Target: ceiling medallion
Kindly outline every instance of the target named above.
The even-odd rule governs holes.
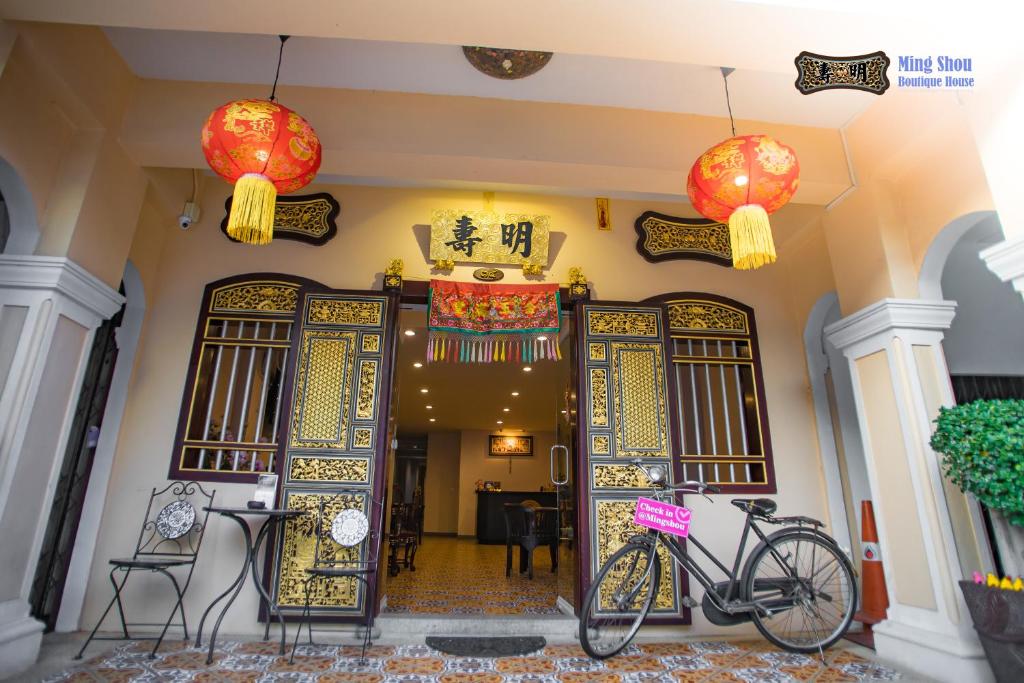
[[[489,76],[505,80],[521,79],[532,75],[547,65],[551,58],[553,53],[549,52],[482,47],[463,46],[463,50],[467,59],[476,69]]]

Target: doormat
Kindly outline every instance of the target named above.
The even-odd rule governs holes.
[[[443,653],[455,656],[490,657],[516,656],[529,654],[543,649],[546,645],[545,638],[537,636],[511,637],[439,637],[427,636],[426,645]]]

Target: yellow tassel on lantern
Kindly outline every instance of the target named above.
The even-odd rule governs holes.
[[[272,239],[277,191],[272,182],[262,174],[251,173],[243,175],[236,181],[227,229],[228,236],[247,244],[262,245],[270,243]]]
[[[1012,586],[1014,591],[1020,592],[1020,591],[1024,590],[1024,580],[1023,582],[1020,576],[1013,582]]]
[[[747,204],[737,208],[729,217],[729,225],[732,256],[734,267],[743,270],[754,269],[776,262],[776,252],[772,236],[768,214],[762,206],[754,204]]]
[[[1003,577],[1003,578],[999,585],[1000,589],[1005,590],[1013,590],[1013,585],[1011,581],[1008,577]]]
[[[986,579],[986,585],[989,587],[998,587],[1000,582],[998,577],[992,573],[988,573]]]

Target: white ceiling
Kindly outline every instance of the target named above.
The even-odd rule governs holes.
[[[432,431],[497,430],[552,431],[564,405],[564,392],[568,382],[568,361],[541,361],[531,364],[531,372],[524,372],[522,364],[504,363],[487,364],[425,363],[427,335],[425,313],[422,309],[402,309],[400,320],[401,331],[397,359],[397,386],[395,398],[398,402],[397,427],[399,435],[420,434]],[[412,330],[416,336],[405,336],[404,330]],[[422,368],[413,367],[416,362],[422,363]],[[514,391],[520,392],[516,398],[510,394]],[[429,393],[420,393],[425,388]]]
[[[282,85],[390,91],[456,96],[465,96],[626,108],[716,116],[727,115],[721,72],[718,67],[593,55],[556,53],[549,64],[535,75],[515,81],[496,80],[477,71],[465,60],[460,46],[296,36],[286,43],[280,81]],[[268,96],[276,65],[278,38],[265,35],[107,27],[106,34],[134,73],[143,78],[190,81],[254,83],[254,96]],[[795,66],[791,74],[739,69],[729,79],[734,115],[739,119],[833,128],[842,126],[871,104],[876,96],[858,91],[839,90],[803,96],[794,88]]]

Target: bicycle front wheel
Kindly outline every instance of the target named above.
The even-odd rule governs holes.
[[[628,543],[617,551],[605,562],[584,598],[579,625],[581,645],[586,653],[596,659],[608,658],[620,652],[633,638],[650,610],[660,579],[660,560],[653,544]]]
[[[811,653],[828,648],[842,637],[852,621],[857,602],[857,588],[851,563],[829,538],[810,532],[797,532],[772,539],[770,545],[762,544],[751,557],[745,577],[746,599],[759,603],[763,609],[752,613],[752,620],[764,637],[779,647],[792,652]]]

